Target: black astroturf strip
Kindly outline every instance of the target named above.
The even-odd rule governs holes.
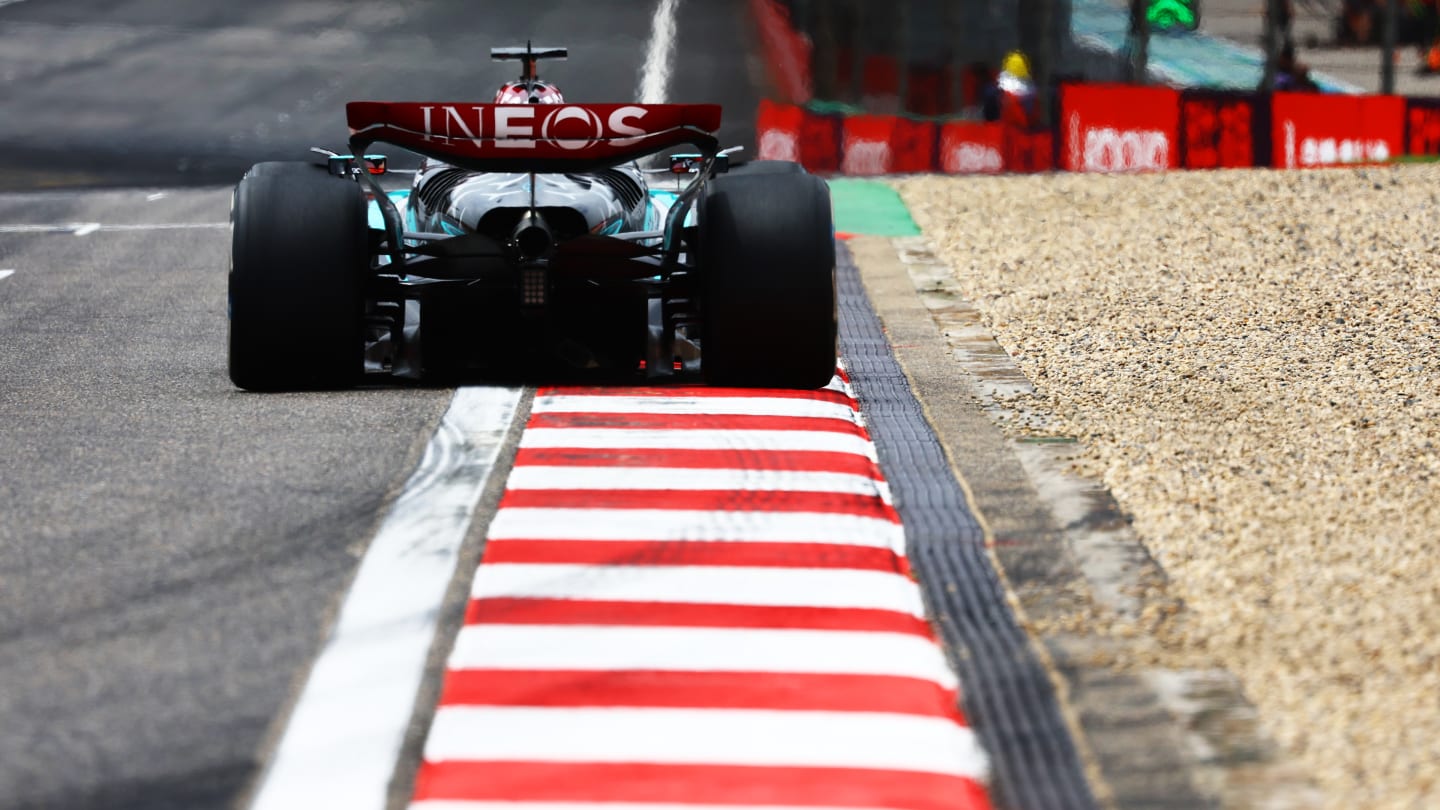
[[[1080,810],[1097,806],[1049,678],[1009,606],[984,544],[984,536],[903,372],[888,346],[848,249],[837,250],[841,351],[904,525],[909,559],[921,582],[929,611],[960,679],[963,709],[991,760],[991,793],[997,807],[1012,810]]]

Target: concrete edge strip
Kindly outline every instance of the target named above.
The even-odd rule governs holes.
[[[355,810],[385,808],[391,777],[409,726],[441,612],[471,520],[516,415],[522,388],[477,388],[459,388],[420,462],[368,547],[330,635],[313,666],[249,807],[255,810],[301,807],[343,807]]]
[[[976,518],[975,496],[962,487],[956,466],[937,441],[936,419],[916,393],[926,389],[913,373],[913,351],[936,351],[930,319],[904,316],[895,304],[902,292],[918,307],[908,281],[866,293],[857,265],[864,264],[868,282],[879,264],[899,268],[888,240],[861,237],[849,242],[856,259],[841,252],[838,281],[841,293],[842,340],[857,391],[904,523],[912,563],[922,584],[931,613],[964,686],[964,706],[992,759],[992,784],[1001,803],[1018,808],[1089,808],[1107,796],[1065,700],[1065,682],[1023,628],[1027,620],[993,553],[994,533]],[[959,447],[952,431],[950,447]]]

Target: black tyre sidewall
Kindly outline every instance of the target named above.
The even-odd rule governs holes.
[[[731,176],[741,176],[755,174],[802,174],[806,172],[802,165],[792,161],[762,159],[750,161],[736,166],[727,173]]]
[[[811,389],[826,386],[834,376],[836,356],[835,248],[828,185],[808,173],[779,170],[718,177],[710,183],[699,209],[699,260],[703,282],[702,372],[707,382],[714,385]]]
[[[324,168],[305,163],[258,164],[236,187],[232,214],[232,248],[229,281],[229,372],[234,384],[252,390],[321,389],[355,385],[363,372],[363,288],[369,265],[366,199],[356,182],[330,175]]]

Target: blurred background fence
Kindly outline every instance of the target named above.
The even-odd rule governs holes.
[[[1311,167],[1440,157],[1440,0],[751,0],[774,87],[756,119],[761,156],[800,160],[816,171],[850,174],[924,172],[1138,171],[1256,166]]]
[[[1149,82],[1218,90],[1270,89],[1290,71],[1302,71],[1318,89],[1339,92],[1395,92],[1406,95],[1440,95],[1440,49],[1433,49],[1440,27],[1437,0],[774,0],[807,44],[808,96],[780,99],[793,102],[818,101],[864,112],[940,116],[979,116],[984,89],[1010,50],[1026,54],[1037,89],[1043,97],[1042,114],[1049,114],[1049,91],[1060,80]],[[1389,13],[1395,14],[1393,30],[1387,27]]]

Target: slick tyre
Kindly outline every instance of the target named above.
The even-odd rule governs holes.
[[[811,174],[782,169],[722,176],[712,181],[700,202],[698,251],[702,285],[702,372],[707,384],[726,386],[813,389],[827,385],[835,373],[837,332],[834,241],[828,185]]]
[[[229,275],[229,375],[240,388],[263,391],[330,389],[357,385],[364,369],[363,290],[369,263],[366,199],[357,182],[333,176],[323,168],[305,163],[265,163],[257,165],[239,183],[233,196],[231,265]]]
[[[792,161],[778,160],[769,160],[761,159],[741,164],[730,170],[727,176],[739,176],[755,174],[800,174],[805,172],[804,168],[798,163]]]

